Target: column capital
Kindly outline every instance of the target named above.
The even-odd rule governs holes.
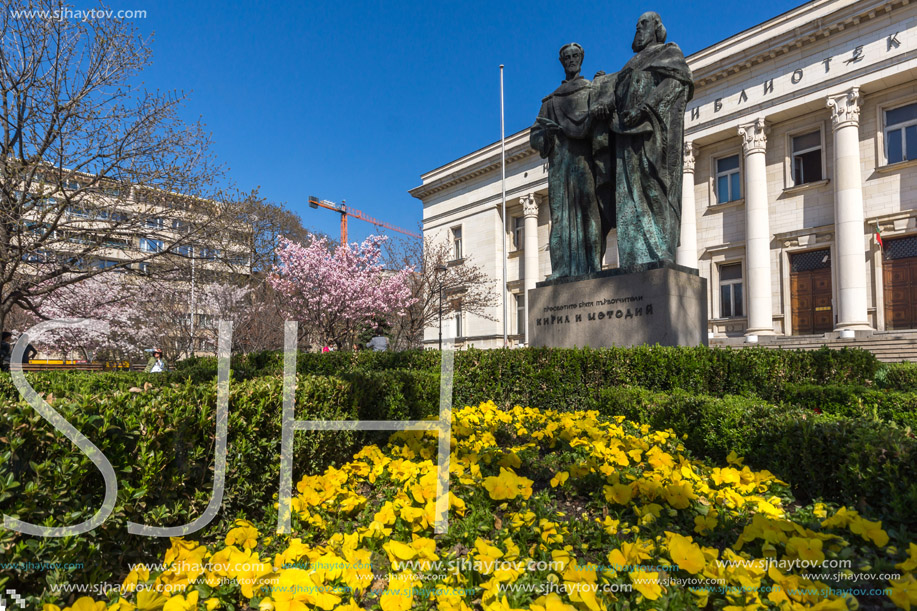
[[[698,150],[692,141],[686,141],[684,146],[683,163],[683,172],[688,173],[694,173],[697,150]]]
[[[831,109],[832,119],[832,125],[834,130],[850,125],[859,126],[860,102],[860,92],[858,87],[853,87],[846,92],[841,94],[830,96],[827,99],[827,106]]]
[[[538,213],[538,200],[533,192],[520,197],[520,202],[523,207],[523,216],[527,218],[530,217],[537,217]]]
[[[738,135],[742,137],[744,154],[749,155],[753,153],[764,153],[766,149],[766,135],[769,130],[769,126],[763,117],[758,117],[754,121],[738,126]]]

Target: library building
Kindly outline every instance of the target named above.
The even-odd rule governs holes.
[[[828,338],[851,342],[917,330],[917,4],[904,0],[814,0],[686,57],[695,81],[695,94],[686,109],[680,244],[676,262],[695,269],[707,280],[708,334],[711,345],[779,342],[791,344]],[[421,175],[422,184],[409,192],[423,203],[423,235],[450,242],[455,266],[468,260],[493,277],[497,291],[505,281],[508,305],[496,304],[489,318],[463,314],[460,307],[444,321],[444,335],[455,336],[459,345],[483,348],[503,346],[505,310],[511,344],[526,343],[526,292],[550,273],[547,163],[529,145],[529,129],[506,137],[506,215],[503,219],[501,145],[499,141]],[[609,235],[603,268],[617,267],[615,231]],[[437,329],[428,329],[424,342],[436,342]]]

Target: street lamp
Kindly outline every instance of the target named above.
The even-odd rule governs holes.
[[[443,295],[443,278],[442,273],[447,271],[447,267],[443,264],[440,264],[435,267],[435,271],[439,281],[439,350],[442,351],[442,317]]]

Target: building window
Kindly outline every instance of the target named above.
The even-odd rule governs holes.
[[[129,248],[129,241],[125,239],[113,237],[108,237],[103,240],[102,244],[106,247],[118,249],[125,249]]]
[[[175,248],[174,252],[178,255],[188,257],[192,256],[192,247],[189,245],[180,245]]]
[[[724,203],[740,199],[741,197],[739,159],[738,154],[716,160],[716,187],[717,203]]]
[[[455,227],[450,231],[452,232],[453,252],[453,260],[459,260],[463,258],[462,239],[462,227]]]
[[[198,250],[199,258],[207,260],[215,260],[221,256],[221,252],[219,249],[204,247],[199,247]]]
[[[917,103],[885,111],[885,138],[887,163],[891,164],[913,159],[917,159]]]
[[[68,214],[74,217],[84,218],[88,218],[90,215],[88,210],[84,207],[80,205],[74,205],[72,204],[67,206],[66,210]]]
[[[159,252],[163,250],[163,241],[154,239],[146,238],[140,238],[140,250],[144,252]]]
[[[145,223],[147,228],[160,228],[158,229],[164,228],[165,222],[163,218],[159,217],[151,217],[147,218]]]
[[[524,217],[520,216],[512,217],[512,237],[514,250],[522,250],[524,247]]]
[[[744,316],[743,299],[742,269],[740,263],[719,266],[720,293],[720,318],[740,317]]]
[[[454,313],[455,319],[456,338],[461,338],[464,334],[463,324],[462,317],[462,311],[461,306],[457,306]]]
[[[28,252],[22,255],[22,260],[26,262],[49,262],[55,260],[49,251],[43,250],[38,250],[33,252]]]
[[[114,267],[118,265],[118,261],[109,259],[98,259],[94,262],[93,266],[100,269],[106,269]]]
[[[520,335],[524,335],[526,326],[526,318],[525,295],[524,293],[515,294],[516,314],[517,328],[516,332]]]
[[[792,137],[792,168],[794,185],[800,185],[823,180],[822,165],[822,155],[821,134],[819,130],[809,133]]]

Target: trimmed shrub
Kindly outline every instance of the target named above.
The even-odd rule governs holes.
[[[917,392],[904,392],[889,390],[880,390],[852,385],[831,385],[827,386],[788,384],[783,389],[781,403],[786,406],[798,407],[810,411],[847,417],[873,419],[896,423],[902,427],[910,427],[911,431],[917,431]]]
[[[784,384],[852,384],[870,386],[880,364],[870,352],[855,349],[804,351],[787,351],[756,347],[739,350],[698,347],[656,347],[585,349],[559,349],[543,348],[484,350],[462,350],[455,354],[455,389],[457,401],[474,404],[487,397],[499,402],[537,405],[547,409],[576,409],[595,399],[600,389],[611,386],[638,386],[661,391],[679,389],[719,396],[730,394],[755,395],[778,401]],[[438,373],[441,361],[439,351],[299,353],[297,366],[299,373],[314,375],[339,375],[344,372],[402,370]],[[236,377],[279,374],[282,370],[282,353],[276,351],[237,356],[231,365]],[[216,359],[210,358],[179,365],[175,376],[186,372],[205,379],[216,375]]]
[[[656,428],[671,428],[684,437],[685,446],[696,454],[723,463],[731,450],[744,457],[751,468],[770,470],[791,485],[795,496],[804,502],[821,498],[872,510],[893,522],[917,525],[917,440],[896,425],[868,419],[814,414],[805,409],[772,405],[758,398],[731,396],[720,398],[677,391],[666,394],[639,389],[609,388],[602,392],[595,408],[607,416],[621,415]]]
[[[66,373],[31,374],[34,388],[50,400],[53,408],[102,450],[117,474],[119,489],[115,509],[102,526],[80,537],[56,538],[31,537],[9,530],[0,530],[0,548],[5,549],[4,562],[34,562],[83,563],[85,568],[74,571],[14,572],[10,581],[0,587],[12,587],[23,593],[38,593],[55,581],[97,583],[125,577],[113,573],[168,547],[169,539],[127,535],[127,521],[158,526],[177,526],[191,522],[204,511],[212,495],[215,438],[216,382],[169,382],[169,375]],[[0,400],[0,513],[41,525],[76,524],[90,518],[102,504],[105,482],[93,463],[20,398]],[[279,489],[282,400],[282,381],[280,375],[230,383],[225,491],[217,518],[193,537],[203,539],[226,530],[236,518],[277,521],[273,504]],[[387,419],[421,419],[438,414],[439,386],[437,376],[410,371],[349,372],[339,376],[299,376],[296,394],[296,418],[300,420]],[[294,479],[346,462],[361,446],[386,440],[387,432],[339,431],[305,431],[294,434]],[[8,376],[0,376],[4,394],[13,389]],[[104,557],[104,564],[86,561]],[[157,382],[144,388],[146,378]]]
[[[899,363],[884,365],[878,370],[875,379],[876,383],[879,388],[909,392],[917,392],[917,363]]]
[[[782,387],[788,383],[835,384],[870,384],[879,363],[871,353],[859,350],[782,351],[759,347],[740,350],[697,348],[648,347],[570,350],[550,349],[463,351],[456,354],[455,399],[471,404],[484,396],[499,402],[566,410],[582,408],[591,404],[604,388],[637,386],[659,391],[678,389],[717,396],[730,394],[759,396],[769,399],[779,399]]]

